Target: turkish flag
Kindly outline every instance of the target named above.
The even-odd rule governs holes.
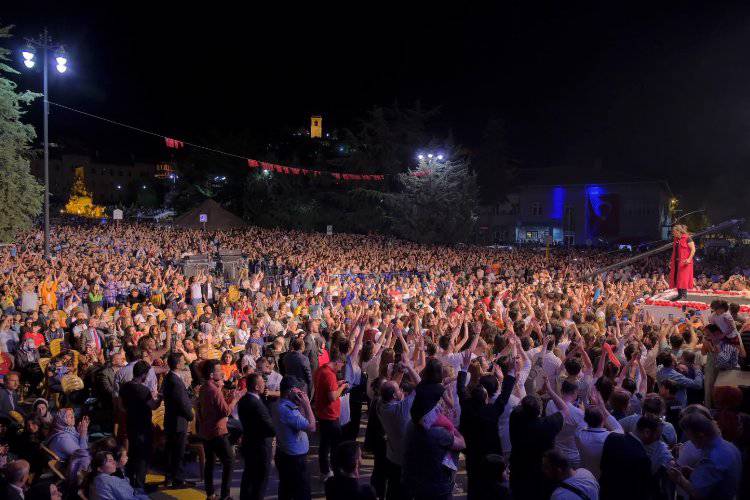
[[[181,141],[172,138],[166,137],[165,138],[165,143],[168,148],[172,148],[177,149],[184,147],[184,143]]]

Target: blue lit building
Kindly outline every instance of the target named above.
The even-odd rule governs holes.
[[[489,244],[510,243],[545,243],[551,235],[554,244],[575,245],[579,246],[645,242],[668,238],[670,192],[666,183],[658,181],[623,181],[616,182],[565,184],[527,184],[520,186],[502,203],[482,207],[478,236],[481,243]]]

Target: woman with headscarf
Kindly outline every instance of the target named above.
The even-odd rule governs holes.
[[[46,427],[51,426],[53,422],[53,415],[49,408],[49,402],[43,398],[39,398],[34,401],[33,406],[33,417]]]
[[[62,408],[58,412],[54,420],[53,429],[47,441],[47,447],[51,449],[54,453],[58,455],[61,461],[65,461],[77,450],[81,448],[88,449],[88,417],[83,417],[76,430],[75,425],[75,416],[72,408]]]

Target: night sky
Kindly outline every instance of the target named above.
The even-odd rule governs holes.
[[[0,22],[16,24],[14,44],[21,45],[21,37],[36,34],[44,24],[68,49],[70,74],[52,79],[51,100],[189,140],[203,138],[207,129],[230,132],[287,126],[306,126],[310,112],[324,113],[324,124],[347,125],[372,105],[420,101],[424,107],[440,106],[442,111],[434,131],[442,136],[450,129],[460,143],[476,149],[488,118],[504,118],[512,155],[529,166],[588,165],[599,159],[606,168],[666,179],[696,207],[701,203],[701,188],[719,172],[747,177],[750,154],[750,4],[711,2],[599,2],[589,4],[512,2],[495,6],[426,4],[408,11],[407,3],[353,3],[329,8],[319,1],[304,9],[290,4],[276,10],[241,9],[228,2],[203,3],[201,9],[150,7],[104,8],[101,3],[83,8],[70,7],[70,2],[40,3],[30,9],[3,5]],[[150,140],[54,111],[51,140],[60,130],[106,147]],[[40,78],[26,75],[19,80],[23,88],[38,89]],[[40,112],[29,115],[36,122]]]

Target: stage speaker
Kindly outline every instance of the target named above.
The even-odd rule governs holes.
[[[183,262],[183,274],[189,278],[198,274],[199,271],[204,271],[204,273],[212,273],[216,266],[215,262],[209,255],[203,254],[201,255],[196,255],[185,258]]]

